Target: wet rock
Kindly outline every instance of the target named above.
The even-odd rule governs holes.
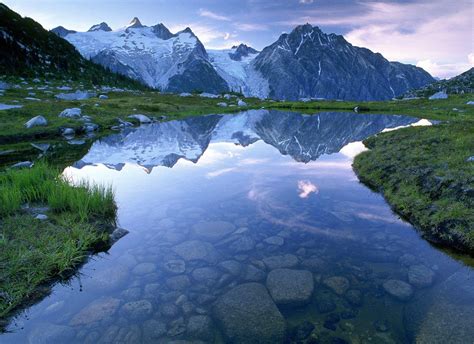
[[[219,323],[228,342],[239,343],[255,343],[256,337],[260,343],[279,343],[284,341],[286,328],[285,321],[266,289],[263,285],[255,283],[249,283],[240,285],[232,289],[218,299],[213,310],[214,319]]]
[[[71,327],[52,324],[50,323],[40,323],[34,328],[30,331],[28,336],[28,340],[30,344],[39,344],[62,343],[66,343],[70,342],[74,339],[76,332]]]
[[[427,287],[431,285],[433,281],[435,275],[433,271],[424,265],[420,264],[416,264],[418,265],[413,265],[409,267],[408,274],[408,280],[410,284],[416,287],[421,288]]]
[[[291,254],[283,254],[285,255],[280,255],[267,257],[263,259],[264,264],[266,265],[268,269],[273,270],[273,269],[286,268],[290,268],[295,267],[299,263],[298,259],[295,255]]]
[[[218,266],[227,272],[234,276],[239,276],[242,269],[242,264],[236,261],[232,260],[230,260],[226,261],[220,262]]]
[[[266,278],[264,277],[266,276],[265,272],[259,269],[252,265],[247,265],[244,269],[243,275],[243,279],[246,281],[253,282],[257,282],[261,281]]]
[[[25,123],[25,127],[28,129],[39,126],[47,126],[48,124],[47,120],[42,116],[37,116],[30,119],[30,120]]]
[[[126,317],[131,320],[142,320],[148,318],[151,314],[153,310],[153,306],[149,301],[145,300],[140,300],[138,301],[134,301],[126,303],[122,306],[121,311],[122,315]]]
[[[267,277],[266,284],[267,288],[276,304],[296,306],[308,302],[312,295],[314,289],[314,285],[312,273],[306,270],[275,269],[270,272]]]
[[[166,285],[172,290],[183,290],[187,288],[191,285],[191,282],[188,276],[184,275],[177,275],[179,276],[174,276],[167,279],[166,280]]]
[[[171,322],[169,327],[170,327],[167,333],[168,336],[173,337],[183,334],[186,330],[186,326],[183,318],[179,318],[172,322]]]
[[[345,295],[345,298],[351,305],[356,306],[362,306],[363,302],[362,293],[360,290],[352,289],[350,290],[348,290]]]
[[[105,290],[110,291],[119,288],[128,278],[128,269],[121,265],[117,265],[101,270],[94,271],[93,278],[85,283],[84,282],[86,289],[88,285],[91,289]]]
[[[140,263],[132,269],[132,273],[138,275],[143,275],[151,273],[155,271],[156,271],[156,265],[153,263]]]
[[[214,337],[213,328],[213,324],[212,320],[209,316],[203,315],[194,315],[189,318],[186,328],[186,333],[190,338],[203,340],[206,341],[211,342]]]
[[[163,265],[164,270],[170,273],[175,274],[179,274],[184,273],[186,269],[186,265],[184,260],[178,259],[174,259],[166,262]]]
[[[265,239],[264,242],[268,244],[278,246],[282,246],[284,243],[284,239],[282,237],[278,236],[272,236]]]
[[[407,266],[413,265],[417,262],[417,258],[414,255],[410,254],[403,254],[399,259],[399,263],[403,266],[409,267]]]
[[[193,233],[198,237],[207,241],[214,242],[218,241],[231,233],[235,230],[235,226],[232,223],[224,221],[212,221],[208,222],[202,222],[198,223],[193,226]]]
[[[179,314],[179,310],[177,306],[171,303],[165,303],[161,305],[159,310],[162,315],[167,318],[176,318]]]
[[[328,313],[334,311],[336,308],[336,304],[333,299],[329,292],[326,293],[321,293],[316,296],[316,306],[319,312],[322,313]]]
[[[157,320],[151,319],[144,322],[142,327],[143,337],[146,343],[147,342],[153,342],[157,340],[166,334],[166,324],[163,322]]]
[[[218,279],[220,275],[219,271],[217,269],[210,267],[204,267],[202,268],[198,268],[194,270],[193,269],[192,275],[193,279],[199,282],[214,281]]]
[[[254,249],[256,243],[254,239],[252,237],[245,235],[243,235],[233,242],[232,243],[229,247],[230,250],[237,253],[242,252],[246,252],[251,250]]]
[[[386,292],[392,296],[402,301],[405,301],[411,298],[413,294],[413,288],[407,283],[400,280],[396,280],[390,279],[392,280],[388,280],[383,283],[383,287]]]
[[[323,325],[324,327],[333,331],[335,331],[337,328],[337,324],[338,324],[340,320],[340,316],[338,314],[334,313],[330,314],[326,317],[326,318]]]
[[[130,232],[125,229],[117,227],[111,234],[109,240],[111,245],[112,244],[113,244],[129,233]]]
[[[291,331],[292,332],[292,336],[293,341],[302,341],[308,338],[311,334],[315,328],[314,324],[308,321],[305,321],[301,324],[300,324]]]
[[[82,114],[82,110],[79,108],[67,108],[60,113],[58,117],[67,118],[80,118]]]
[[[349,281],[347,278],[340,276],[333,276],[323,280],[323,284],[329,288],[335,293],[338,295],[342,295],[349,289],[350,285]]]
[[[389,325],[388,321],[378,319],[380,320],[376,320],[373,325],[376,330],[380,332],[386,332],[390,329],[390,325]]]
[[[323,270],[326,265],[325,261],[319,258],[315,257],[310,257],[312,258],[303,259],[301,265],[306,268],[313,272],[319,272]]]
[[[173,247],[173,251],[186,261],[200,260],[210,262],[216,261],[217,253],[214,247],[209,243],[197,240],[190,240],[182,243]]]
[[[70,324],[72,326],[79,326],[86,325],[103,320],[109,318],[113,316],[117,310],[120,304],[120,300],[110,297],[105,297],[94,301],[88,305],[80,311],[71,319]]]

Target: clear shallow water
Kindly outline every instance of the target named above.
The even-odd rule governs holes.
[[[55,286],[52,294],[17,318],[9,328],[13,332],[0,337],[0,342],[103,343],[170,342],[180,340],[211,342],[224,342],[230,335],[237,343],[246,340],[245,334],[252,334],[250,342],[308,341],[312,338],[324,343],[407,343],[470,343],[474,337],[474,271],[434,248],[420,238],[412,226],[399,219],[380,196],[359,183],[351,167],[353,156],[364,147],[358,141],[383,130],[416,123],[418,119],[396,116],[325,113],[315,116],[260,110],[226,116],[209,116],[152,125],[110,136],[95,143],[83,159],[64,172],[76,181],[85,178],[95,182],[114,184],[119,210],[119,224],[131,232],[108,251],[92,258],[68,286]]]

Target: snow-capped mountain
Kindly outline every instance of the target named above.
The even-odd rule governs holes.
[[[152,87],[163,90],[179,92],[189,92],[197,90],[204,90],[208,92],[219,92],[227,90],[227,84],[217,73],[211,64],[204,46],[189,28],[173,34],[162,24],[149,27],[142,25],[138,18],[134,18],[128,25],[113,32],[106,23],[95,25],[87,32],[67,32],[64,38],[74,45],[83,56],[107,67],[114,71],[139,80]]]
[[[390,99],[412,88],[420,87],[434,81],[432,77],[422,69],[414,66],[388,61],[380,53],[374,53],[367,49],[353,46],[340,35],[332,34],[326,34],[317,27],[308,24],[296,27],[290,34],[282,34],[276,42],[265,48],[253,61],[254,68],[268,81],[270,88],[269,96],[273,98],[297,99],[310,97],[332,99],[381,100]]]
[[[355,100],[379,100],[390,99],[414,88],[418,88],[434,82],[433,78],[421,68],[386,60],[382,55],[363,48],[353,46],[340,35],[325,33],[309,24],[298,26],[290,33],[281,35],[277,41],[260,52],[243,44],[224,50],[206,50],[203,45],[189,28],[174,34],[162,24],[149,27],[142,25],[138,18],[134,18],[129,25],[114,31],[105,23],[95,25],[87,32],[74,32],[61,27],[52,30],[74,45],[82,55],[117,72],[142,81],[149,86],[172,92],[202,91],[216,93],[231,90],[255,97],[295,100],[303,98],[317,98]]]
[[[277,149],[281,154],[291,156],[295,161],[304,162],[314,161],[322,155],[338,152],[348,143],[362,140],[385,129],[412,124],[419,119],[403,116],[365,115],[355,116],[350,113],[322,113],[315,115],[302,115],[290,112],[280,112],[264,110],[252,110],[233,115],[214,115],[195,117],[187,119],[153,124],[123,131],[95,142],[89,151],[76,166],[92,164],[103,164],[111,168],[120,170],[126,163],[141,165],[150,171],[156,166],[173,167],[181,158],[196,163],[207,149],[210,143],[228,142],[243,146],[247,146],[261,140]]]

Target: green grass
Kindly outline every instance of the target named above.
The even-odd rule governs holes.
[[[108,243],[108,233],[116,218],[116,208],[112,188],[84,183],[74,187],[59,174],[59,170],[39,161],[32,169],[10,170],[0,173],[0,314],[0,318],[5,317],[14,309],[38,296],[38,287],[46,284],[59,277],[66,277],[83,261],[90,251],[106,247]],[[47,206],[49,219],[45,221],[36,220],[33,214],[21,208],[25,204],[32,206]]]
[[[467,158],[474,155],[474,121],[465,120],[439,124],[431,127],[413,127],[376,135],[363,142],[371,149],[355,157],[354,168],[361,181],[376,190],[382,192],[395,211],[399,213],[422,231],[423,236],[432,242],[474,254],[474,162],[468,162]]]

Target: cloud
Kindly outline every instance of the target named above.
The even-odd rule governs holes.
[[[205,9],[199,9],[198,13],[200,16],[216,20],[221,21],[231,21],[231,18],[221,15]]]
[[[187,27],[190,27],[204,45],[216,39],[223,39],[226,33],[211,26],[204,25],[200,23],[189,23],[187,24],[183,24],[171,25],[169,28],[171,32],[177,32]]]
[[[308,198],[312,192],[316,194],[319,193],[317,186],[309,181],[305,180],[301,180],[299,181],[298,182],[298,189],[299,195],[297,195],[301,198]]]
[[[266,25],[257,23],[235,23],[234,25],[238,30],[247,32],[262,31],[266,31],[270,28]]]
[[[231,172],[235,170],[235,168],[224,168],[226,169],[222,169],[207,173],[206,176],[209,179],[217,177],[227,173]]]
[[[474,54],[472,53],[468,55],[466,63],[448,63],[442,64],[434,62],[430,59],[418,61],[416,64],[417,67],[420,67],[429,72],[430,74],[435,75],[441,78],[448,78],[454,75],[457,75],[473,67],[474,67]]]
[[[299,0],[299,3],[302,4],[311,4],[315,1],[313,0]]]

